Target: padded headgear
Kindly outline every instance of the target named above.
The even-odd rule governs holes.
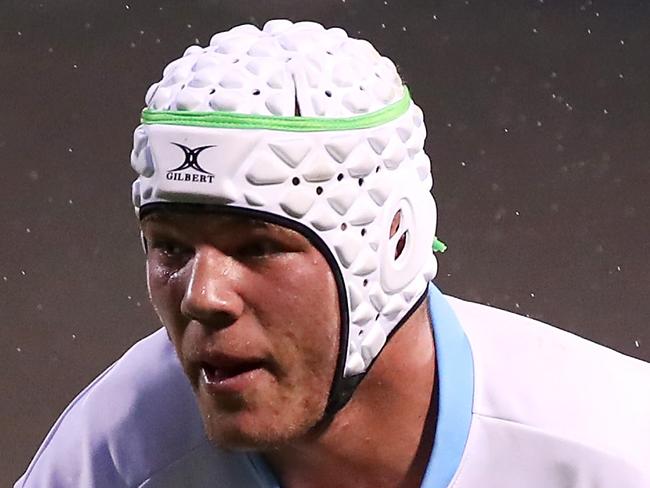
[[[436,207],[430,192],[432,184],[429,159],[424,151],[425,130],[422,111],[413,103],[391,60],[379,55],[369,42],[350,38],[341,28],[326,29],[314,22],[269,21],[262,30],[247,24],[213,36],[208,47],[193,46],[165,68],[162,79],[148,90],[141,124],[135,131],[131,164],[139,175],[133,186],[133,201],[137,212],[153,203],[202,203],[238,208],[260,218],[272,218],[309,236],[329,261],[338,283],[341,315],[340,358],[330,396],[329,412],[339,410],[396,328],[418,304],[438,266],[432,252],[436,222]],[[400,220],[396,232],[390,232],[393,220]]]

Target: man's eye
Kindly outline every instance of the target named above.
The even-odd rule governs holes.
[[[191,251],[190,249],[177,243],[170,241],[159,240],[155,240],[150,242],[150,249],[161,255],[167,259],[179,259],[188,256]]]
[[[281,252],[280,246],[274,242],[269,240],[259,240],[243,245],[236,250],[236,255],[243,258],[265,257]]]

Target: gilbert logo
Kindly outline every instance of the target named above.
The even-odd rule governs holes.
[[[214,175],[205,170],[199,165],[198,158],[200,153],[209,148],[216,147],[212,145],[190,148],[181,144],[176,143],[172,143],[183,151],[185,158],[183,162],[178,167],[168,171],[166,176],[167,180],[206,183],[213,183]],[[186,170],[193,170],[201,174],[185,172]]]

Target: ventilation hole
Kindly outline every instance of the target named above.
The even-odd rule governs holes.
[[[332,97],[332,92],[330,90],[326,90],[325,93],[326,96],[330,98]]]
[[[340,227],[341,230],[344,231],[347,229],[347,225],[346,223],[342,223]]]
[[[294,73],[292,76],[294,91],[294,116],[301,116],[301,112],[297,94],[297,86]]]
[[[399,227],[401,220],[401,210],[398,210],[394,216],[391,225],[389,236],[389,238],[392,238],[396,233]]]
[[[363,285],[365,288],[368,284],[368,281],[369,280],[365,279],[363,281]]]
[[[317,195],[321,195],[323,191],[323,188],[319,186],[316,189],[316,191]]]
[[[364,180],[363,178],[359,178],[358,183],[361,188],[362,184],[363,186]]]
[[[408,231],[405,231],[401,236],[397,244],[395,254],[395,260],[396,260],[400,257],[403,252],[404,248],[405,247],[408,235]]]
[[[294,177],[292,180],[293,185],[295,186],[299,185],[300,181],[298,177]]]
[[[210,94],[214,94],[216,91],[216,89],[214,88],[212,88],[209,93]]]
[[[299,102],[298,103],[297,91],[294,91],[294,116],[301,116],[301,112]]]
[[[344,178],[344,175],[341,173],[337,175],[337,180],[340,181]]]

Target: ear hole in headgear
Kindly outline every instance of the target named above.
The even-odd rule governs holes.
[[[394,259],[397,260],[402,254],[406,245],[408,237],[408,230],[405,230],[398,239],[395,250]],[[389,233],[389,238],[393,238],[397,233],[400,227],[402,215],[401,209],[395,213],[391,223],[391,227]]]
[[[401,220],[401,210],[398,210],[395,214],[392,221],[390,230],[389,234],[389,238],[392,238],[396,233],[399,227]]]
[[[397,244],[394,257],[396,261],[401,255],[406,245],[407,240],[408,236],[408,231],[407,229],[400,237],[397,243]]]

